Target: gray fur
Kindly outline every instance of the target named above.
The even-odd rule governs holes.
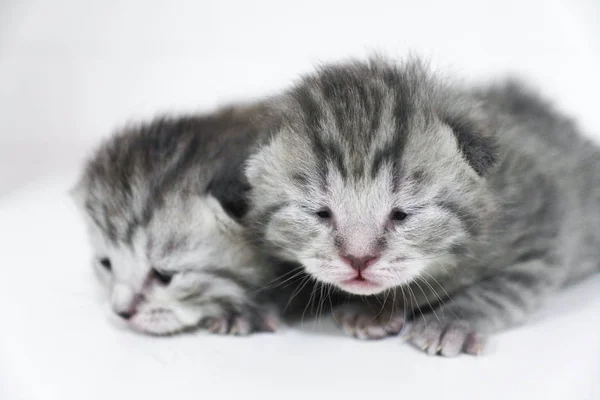
[[[431,353],[455,355],[461,352],[478,353],[483,345],[480,333],[492,332],[523,322],[547,297],[566,284],[600,269],[600,150],[580,135],[575,125],[521,83],[513,82],[479,88],[455,86],[433,76],[418,59],[396,65],[376,58],[368,62],[355,62],[323,67],[273,102],[273,115],[279,115],[278,128],[247,163],[246,175],[252,188],[248,225],[265,249],[283,259],[301,263],[308,273],[324,284],[358,295],[380,295],[387,299],[402,299],[393,306],[414,319],[411,342]],[[379,257],[377,261],[359,274],[342,261],[340,255]],[[392,220],[395,209],[409,215],[403,220]],[[317,212],[331,210],[332,218],[319,218]],[[353,281],[358,276],[371,283]]]
[[[73,192],[87,222],[96,259],[95,263],[97,274],[106,282],[113,311],[127,319],[130,326],[142,332],[154,334],[170,334],[202,324],[214,332],[243,334],[255,330],[271,330],[274,324],[254,294],[260,283],[270,277],[268,271],[259,268],[261,260],[244,240],[241,227],[237,221],[245,212],[246,185],[241,173],[241,166],[260,130],[259,105],[235,107],[206,115],[158,118],[151,122],[123,129],[105,142],[88,162],[82,177]]]

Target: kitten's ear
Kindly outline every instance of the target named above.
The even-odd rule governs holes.
[[[451,128],[457,141],[459,149],[461,153],[467,162],[475,171],[478,175],[483,176],[498,162],[498,146],[489,129],[486,129],[484,125],[473,119],[461,117],[446,117],[445,121]]]
[[[210,182],[206,190],[219,201],[225,212],[235,219],[240,219],[245,215],[248,209],[248,204],[247,195],[250,188],[243,174],[241,165],[235,165],[227,168]]]

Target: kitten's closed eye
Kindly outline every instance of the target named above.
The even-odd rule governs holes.
[[[112,267],[111,262],[109,258],[104,257],[99,259],[100,264],[108,271],[112,271]]]
[[[407,218],[408,215],[406,213],[399,209],[393,209],[390,215],[390,219],[394,221],[401,221]]]
[[[332,218],[332,213],[330,209],[326,208],[325,208],[316,212],[316,214],[319,218],[324,220],[328,220]]]
[[[160,282],[165,285],[168,285],[171,281],[172,279],[174,274],[172,273],[163,272],[156,269],[152,269],[153,274],[154,278],[155,278]]]

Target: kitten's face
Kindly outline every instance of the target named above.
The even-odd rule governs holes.
[[[460,152],[453,129],[428,109],[420,109],[375,77],[355,80],[351,77],[327,76],[317,85],[306,84],[294,91],[280,132],[249,161],[247,173],[252,189],[251,220],[262,233],[265,244],[282,257],[300,262],[313,277],[354,294],[375,294],[409,282],[439,266],[452,264],[467,243],[481,234],[489,201],[483,180]]]
[[[238,268],[232,274],[228,268],[242,264],[250,259],[250,253],[235,240],[240,236],[239,227],[222,209],[220,205],[213,197],[198,197],[183,199],[176,197],[166,200],[163,208],[155,211],[148,223],[135,226],[126,223],[122,215],[117,216],[109,230],[105,224],[110,217],[102,212],[106,209],[99,204],[89,207],[85,210],[94,253],[94,269],[107,290],[110,308],[134,329],[141,332],[160,335],[174,333],[197,326],[205,318],[221,315],[223,311],[218,299],[225,299],[232,304],[246,302],[246,286],[251,284],[253,277]],[[129,241],[121,234],[128,231],[130,236]]]

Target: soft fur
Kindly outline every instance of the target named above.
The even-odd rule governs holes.
[[[123,129],[105,142],[93,155],[73,193],[84,214],[95,255],[94,266],[107,288],[112,309],[138,331],[158,335],[175,333],[201,324],[213,332],[243,334],[256,330],[273,330],[274,322],[255,296],[259,283],[269,278],[268,271],[259,268],[260,261],[243,239],[240,225],[235,221],[246,212],[243,200],[246,187],[240,179],[239,171],[250,145],[258,133],[258,106],[227,109],[210,115],[159,118],[151,122]]]
[[[364,304],[336,313],[341,324],[357,337],[378,337],[398,331],[397,320],[412,319],[411,342],[428,352],[454,356],[460,352],[479,353],[483,345],[483,335],[521,322],[560,287],[600,269],[600,151],[580,135],[573,123],[519,83],[513,82],[476,89],[454,86],[431,75],[420,60],[411,60],[399,65],[378,59],[325,66],[273,102],[271,113],[278,126],[248,161],[246,174],[252,189],[248,222],[253,236],[265,250],[287,261],[300,262],[308,273],[323,284],[356,295],[379,295],[389,306],[385,312],[390,318],[364,318]],[[391,329],[385,321],[396,321]]]

